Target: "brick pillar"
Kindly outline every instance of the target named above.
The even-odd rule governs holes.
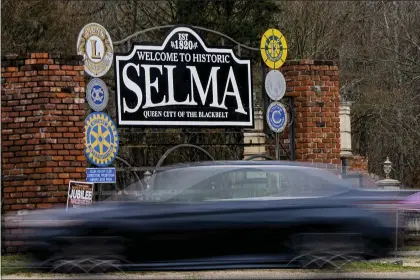
[[[340,108],[339,99],[339,84],[338,68],[333,61],[295,60],[286,62],[280,70],[285,77],[287,85],[287,91],[286,96],[291,96],[294,98],[295,114],[295,118],[294,122],[296,134],[296,160],[298,161],[334,164],[340,164],[340,121],[339,112]]]
[[[57,207],[65,205],[69,180],[84,180],[86,163],[84,152],[85,83],[82,56],[63,56],[44,53],[35,53],[23,57],[12,55],[2,58],[2,87],[1,91],[2,121],[2,185],[3,201],[2,206],[4,211],[27,209],[39,209]]]

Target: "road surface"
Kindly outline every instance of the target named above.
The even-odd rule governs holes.
[[[340,272],[336,273],[332,272],[308,272],[292,270],[219,270],[217,271],[174,272],[151,272],[129,273],[119,273],[96,275],[80,275],[44,274],[32,273],[3,275],[2,279],[78,279],[416,279],[420,279],[420,271],[404,272],[356,272],[348,273]]]

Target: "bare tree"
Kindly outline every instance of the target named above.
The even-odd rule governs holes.
[[[304,58],[337,60],[340,67],[340,91],[342,98],[353,101],[353,132],[354,152],[368,157],[370,171],[381,174],[382,164],[387,155],[395,164],[395,176],[409,186],[420,187],[420,146],[419,142],[420,120],[420,19],[420,1],[293,1],[281,2],[270,0],[253,1],[241,0],[172,0],[158,1],[136,0],[58,1],[36,0],[2,0],[2,54],[39,51],[75,53],[77,34],[87,22],[96,22],[105,25],[114,40],[120,40],[135,32],[149,27],[179,23],[197,25],[217,30],[226,34],[245,44],[258,47],[261,34],[269,27],[278,27],[287,38],[289,52],[288,59],[299,59]],[[132,164],[144,164],[152,162],[162,151],[150,145],[148,149],[139,146],[137,152],[132,149],[125,151],[128,157],[135,154]],[[159,140],[155,136],[158,131],[144,130],[140,138],[138,130],[126,132],[127,142],[134,141]],[[254,84],[257,89],[261,86],[259,58],[258,52],[246,53],[254,58]],[[178,142],[212,141],[203,138],[195,131],[185,131],[185,137],[176,138]],[[161,30],[136,39],[142,41],[160,41],[166,30]],[[214,152],[220,154],[220,158],[236,156],[239,151],[227,152],[232,146],[225,146],[224,150],[214,148]],[[241,140],[235,138],[236,132],[214,141],[240,144]],[[221,43],[220,39],[203,33],[209,43]],[[179,154],[182,159],[187,157],[198,158],[198,154]],[[113,86],[113,79],[108,79],[111,90]],[[180,131],[172,131],[170,135],[179,135]],[[115,110],[111,108],[108,113],[113,114]],[[235,47],[225,42],[227,46]]]

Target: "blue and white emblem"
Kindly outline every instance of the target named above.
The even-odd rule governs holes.
[[[86,96],[89,106],[95,111],[99,112],[105,109],[108,103],[109,96],[107,87],[106,85],[101,79],[97,78],[93,78],[87,85]]]
[[[272,131],[277,133],[282,132],[285,128],[288,122],[287,119],[287,112],[285,108],[282,103],[276,102],[272,102],[269,106],[267,110],[267,114],[266,116],[268,125]]]

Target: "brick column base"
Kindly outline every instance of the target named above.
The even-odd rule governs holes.
[[[84,153],[84,132],[85,104],[83,60],[81,56],[65,56],[43,53],[35,53],[25,56],[9,55],[2,58],[1,104],[2,110],[2,208],[3,212],[61,207],[65,206],[69,180],[84,180],[86,169],[86,161]],[[16,253],[16,249],[7,249],[20,245],[18,241],[14,240],[8,242],[5,250]],[[13,234],[13,230],[17,233],[15,229],[6,229],[6,233]]]

